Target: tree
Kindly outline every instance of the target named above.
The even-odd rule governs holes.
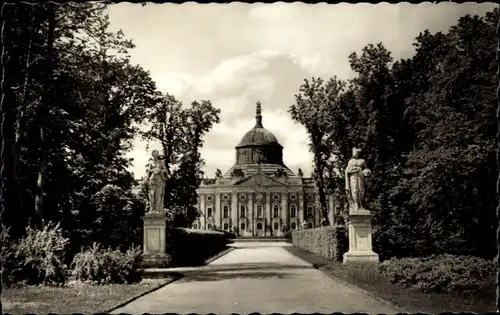
[[[138,132],[136,125],[141,122],[147,110],[157,104],[159,94],[148,73],[141,68],[130,64],[127,50],[133,48],[133,44],[124,38],[122,32],[108,32],[109,21],[104,13],[105,5],[94,3],[56,5],[47,3],[31,5],[22,4],[5,7],[7,28],[4,38],[7,43],[5,64],[8,74],[5,102],[9,103],[9,118],[12,123],[2,129],[7,139],[2,145],[12,148],[11,155],[4,154],[8,164],[9,198],[4,217],[14,237],[18,237],[22,234],[29,219],[53,221],[60,221],[75,245],[88,239],[95,231],[94,224],[98,211],[91,198],[107,185],[116,185],[124,192],[130,189],[133,179],[127,168],[130,162],[124,155],[130,148],[132,140]]]
[[[211,129],[214,124],[219,123],[219,116],[220,110],[213,107],[209,101],[193,101],[189,108],[184,108],[181,102],[167,93],[155,107],[151,108],[147,115],[147,122],[151,127],[143,133],[143,138],[149,141],[155,140],[160,142],[163,148],[165,162],[169,175],[166,185],[165,206],[171,213],[173,217],[173,225],[187,227],[200,215],[195,207],[197,194],[196,190],[203,179],[202,167],[204,162],[199,152],[203,146],[203,136]]]
[[[314,176],[318,187],[325,187],[344,203],[343,172],[353,146],[361,146],[368,164],[374,173],[368,192],[369,208],[375,212],[375,247],[383,259],[393,256],[415,256],[441,252],[471,254],[491,258],[496,252],[494,233],[496,226],[495,213],[494,182],[497,176],[492,170],[496,168],[494,136],[496,132],[495,115],[496,101],[493,95],[496,88],[494,44],[487,40],[494,35],[499,13],[497,9],[483,17],[464,16],[449,32],[432,34],[426,30],[415,39],[416,54],[413,58],[393,62],[389,52],[381,44],[365,46],[360,55],[354,53],[349,56],[349,62],[357,77],[347,82],[327,84],[314,79],[312,84],[307,81],[301,88],[297,102],[291,108],[292,118],[305,126],[310,136],[310,145],[314,154]]]
[[[309,134],[310,144],[310,149],[313,153],[314,175],[320,201],[321,213],[324,219],[328,222],[327,187],[325,176],[325,172],[327,168],[327,160],[331,158],[332,154],[332,148],[329,142],[329,118],[325,115],[330,102],[335,102],[345,86],[344,82],[338,80],[333,78],[325,84],[323,80],[319,78],[312,78],[311,82],[306,79],[300,89],[299,94],[295,95],[295,104],[291,105],[289,111],[293,120],[298,122],[304,126]]]

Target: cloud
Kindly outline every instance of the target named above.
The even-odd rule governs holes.
[[[312,161],[307,144],[307,135],[301,126],[294,124],[286,111],[294,101],[294,96],[304,79],[312,76],[350,78],[353,74],[349,66],[348,57],[353,51],[360,52],[366,44],[382,42],[396,59],[411,57],[414,52],[412,44],[418,33],[428,29],[432,32],[445,31],[466,13],[482,14],[498,6],[493,3],[442,3],[436,4],[426,3],[415,5],[407,3],[393,4],[324,4],[311,5],[296,3],[255,4],[231,3],[227,5],[200,6],[194,3],[181,5],[167,4],[150,4],[144,6],[122,3],[109,7],[111,29],[121,29],[138,47],[131,51],[132,62],[139,64],[149,71],[160,89],[173,95],[186,104],[194,100],[211,100],[214,105],[222,110],[221,123],[206,135],[202,153],[206,161],[205,172],[212,177],[217,167],[224,171],[234,162],[234,148],[246,131],[254,125],[255,101],[262,100],[264,112],[264,126],[274,133],[284,147],[284,160],[293,171],[300,166],[306,175],[310,172]],[[134,149],[129,155],[136,159],[133,169],[136,174],[141,174],[149,156],[142,142],[138,140]]]

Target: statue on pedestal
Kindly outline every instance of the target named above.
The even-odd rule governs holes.
[[[148,166],[147,175],[147,179],[149,191],[149,206],[148,213],[163,213],[164,209],[164,202],[165,188],[167,177],[167,171],[164,163],[160,157],[159,153],[156,149],[152,153],[152,157]]]
[[[349,212],[364,211],[368,211],[365,207],[366,185],[366,179],[371,175],[371,171],[367,167],[364,159],[359,158],[359,155],[362,149],[352,148],[353,156],[348,162],[345,172],[345,189],[347,194],[349,205]]]

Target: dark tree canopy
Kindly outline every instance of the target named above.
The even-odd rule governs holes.
[[[368,193],[369,206],[375,213],[375,246],[383,258],[394,256],[414,256],[445,252],[477,255],[491,258],[496,253],[495,232],[497,221],[495,217],[496,198],[494,185],[498,177],[495,136],[497,131],[496,116],[497,101],[495,95],[497,84],[495,56],[495,37],[498,20],[498,8],[482,17],[468,15],[461,18],[448,32],[432,34],[427,30],[418,35],[414,43],[416,53],[413,58],[395,61],[382,43],[367,46],[359,53],[353,53],[347,58],[356,76],[350,81],[341,81],[335,77],[326,81],[316,78],[305,80],[289,110],[293,119],[305,126],[310,138],[310,148],[314,155],[314,177],[322,195],[333,194],[343,206],[345,199],[343,170],[354,146],[363,148],[364,157],[373,173]]]

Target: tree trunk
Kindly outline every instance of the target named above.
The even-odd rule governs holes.
[[[48,150],[46,134],[46,126],[48,119],[50,106],[52,106],[53,98],[53,76],[54,64],[53,55],[55,28],[56,24],[54,3],[48,3],[48,26],[47,39],[46,60],[45,60],[47,72],[46,71],[44,83],[45,91],[42,100],[42,102],[37,109],[37,117],[40,121],[39,129],[40,151],[40,157],[37,181],[37,189],[35,197],[35,224],[37,227],[41,227],[43,215],[43,203],[46,174],[48,154]]]
[[[21,179],[17,172],[18,168],[19,157],[21,153],[21,138],[24,132],[24,123],[23,123],[25,112],[27,105],[26,103],[28,87],[32,81],[32,77],[30,77],[31,57],[33,39],[38,30],[38,27],[40,22],[37,15],[35,15],[32,23],[29,41],[26,53],[25,74],[22,92],[22,97],[18,104],[17,109],[16,118],[14,126],[15,137],[12,146],[13,159],[12,166],[12,174],[16,181],[17,193],[22,192],[22,188]],[[17,199],[19,208],[23,209],[23,197]],[[36,13],[36,9],[33,11]]]

